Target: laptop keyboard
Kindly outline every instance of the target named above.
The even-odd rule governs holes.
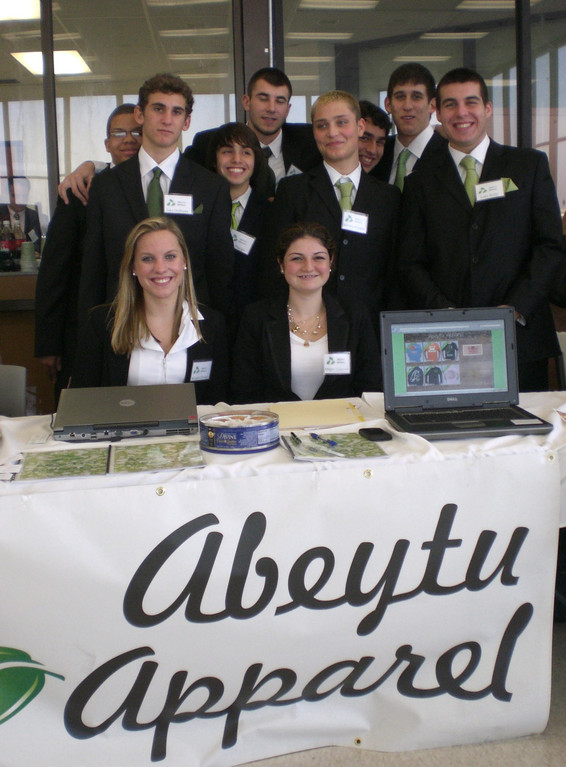
[[[527,414],[523,414],[521,411],[508,407],[501,408],[478,408],[466,409],[425,411],[417,413],[406,414],[404,419],[410,424],[438,423],[442,422],[446,423],[466,421],[480,421],[484,422],[493,421],[504,421],[517,420],[523,418],[533,418]]]

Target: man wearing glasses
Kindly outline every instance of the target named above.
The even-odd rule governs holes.
[[[55,406],[58,400],[61,389],[67,386],[73,363],[76,340],[78,290],[83,241],[86,229],[86,208],[70,190],[68,206],[59,198],[48,231],[37,281],[35,304],[35,356],[39,357],[55,387]],[[108,117],[105,147],[112,157],[106,168],[113,167],[137,154],[141,144],[142,130],[134,118],[135,104],[121,104]]]

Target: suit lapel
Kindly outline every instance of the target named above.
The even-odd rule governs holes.
[[[334,189],[331,183],[330,178],[323,164],[322,163],[309,172],[309,181],[312,188],[327,208],[334,219],[341,220],[341,216],[342,212]]]
[[[144,198],[142,186],[139,162],[137,157],[134,157],[116,166],[113,170],[121,187],[122,191],[135,219],[140,220],[147,218],[148,214],[147,206]]]
[[[286,298],[278,300],[271,305],[269,312],[269,318],[266,324],[266,329],[269,347],[274,369],[278,377],[280,385],[283,389],[291,391],[291,363],[289,333],[289,327],[287,317]]]
[[[438,152],[434,159],[434,173],[437,180],[438,184],[446,188],[459,204],[469,211],[473,209],[466,192],[457,168],[448,150],[448,144],[446,144],[445,150]]]
[[[481,174],[480,180],[495,180],[501,178],[504,172],[504,151],[503,147],[492,140],[490,142]]]

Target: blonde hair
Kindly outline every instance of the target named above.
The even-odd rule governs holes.
[[[183,281],[177,296],[172,336],[172,343],[178,337],[182,316],[183,300],[188,302],[190,316],[199,338],[203,340],[198,321],[198,307],[192,279],[188,250],[183,236],[177,224],[171,219],[164,217],[144,219],[134,227],[126,240],[124,254],[120,267],[118,291],[112,305],[114,319],[111,328],[111,343],[113,351],[117,354],[125,354],[130,355],[134,348],[140,344],[141,340],[149,338],[150,334],[145,315],[145,306],[143,290],[133,272],[133,266],[137,247],[141,237],[152,232],[161,231],[168,231],[175,235],[184,257],[186,269],[183,273]]]
[[[318,97],[312,106],[311,111],[311,121],[312,123],[315,119],[316,112],[318,108],[330,103],[337,101],[345,101],[348,107],[354,114],[358,122],[361,118],[361,109],[358,101],[353,95],[346,91],[340,90],[334,90],[325,93]]]

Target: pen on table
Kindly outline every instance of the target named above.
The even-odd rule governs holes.
[[[294,445],[298,445],[302,444],[301,440],[294,432],[290,432],[291,440]]]
[[[311,431],[310,436],[312,439],[320,441],[325,444],[333,447],[337,445],[336,441],[331,439],[327,439],[316,433],[312,432]]]

